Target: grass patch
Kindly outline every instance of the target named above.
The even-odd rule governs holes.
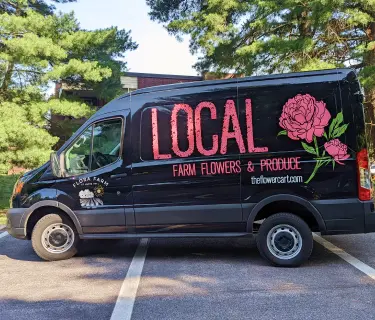
[[[9,207],[9,201],[12,194],[14,185],[18,179],[19,175],[0,175],[0,225],[2,225],[6,224],[6,211]]]
[[[6,212],[7,211],[3,210],[1,211],[0,212],[0,225],[5,225],[6,223]]]
[[[1,211],[9,208],[9,200],[12,194],[14,185],[18,179],[19,175],[0,175],[0,214],[1,216]]]

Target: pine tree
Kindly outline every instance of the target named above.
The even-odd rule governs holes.
[[[26,0],[22,1],[8,0],[2,0],[0,3],[0,13],[7,13],[12,14],[18,11],[18,13],[23,13],[27,10],[30,9],[40,13],[44,15],[50,15],[54,13],[55,7],[52,3],[64,3],[75,2],[78,0],[50,0],[51,3],[47,3],[43,0]]]
[[[32,168],[41,164],[47,160],[52,147],[57,143],[58,139],[50,134],[50,113],[78,118],[89,116],[93,111],[90,107],[82,103],[65,99],[54,99],[46,100],[45,94],[51,82],[64,82],[70,85],[97,90],[100,97],[111,99],[121,91],[120,75],[126,68],[126,64],[121,60],[127,50],[134,50],[137,46],[132,40],[128,31],[119,30],[115,27],[99,30],[89,31],[81,29],[73,14],[54,13],[54,7],[41,0],[9,0],[0,2],[0,172],[6,172],[13,166]],[[55,2],[72,2],[72,0],[56,0]]]

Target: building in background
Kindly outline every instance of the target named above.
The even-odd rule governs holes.
[[[148,87],[162,85],[172,84],[177,83],[199,81],[204,80],[204,77],[200,76],[189,76],[175,75],[161,74],[143,73],[127,72],[121,78],[121,83],[125,94],[135,90]],[[81,89],[76,87],[72,88],[63,83],[56,84],[55,93],[56,97],[63,95],[78,98],[84,102],[88,104],[96,107],[100,107],[109,102],[99,98],[98,98],[93,90],[89,90]]]
[[[178,83],[198,81],[204,80],[204,77],[198,76],[188,76],[176,75],[160,74],[142,73],[138,73],[128,72],[121,78],[121,82],[123,86],[125,92],[129,92],[134,90],[148,87]]]

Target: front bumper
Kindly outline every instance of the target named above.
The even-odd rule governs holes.
[[[22,218],[26,210],[25,208],[12,208],[14,209],[9,209],[7,212],[7,224],[6,229],[9,234],[14,237],[20,239],[27,239],[26,224],[25,226],[21,225]]]

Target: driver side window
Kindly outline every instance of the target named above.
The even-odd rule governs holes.
[[[83,174],[100,168],[108,165],[116,161],[120,155],[120,150],[122,130],[122,120],[118,118],[114,119],[98,122],[86,129],[66,151],[64,156],[65,162],[65,168],[66,172],[69,176]]]

